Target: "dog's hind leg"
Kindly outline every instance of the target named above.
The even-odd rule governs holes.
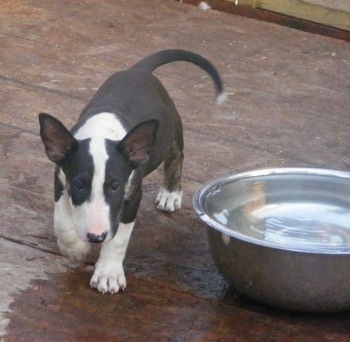
[[[183,192],[181,182],[182,171],[183,157],[183,144],[182,142],[179,144],[174,141],[173,145],[170,151],[164,160],[164,170],[163,181],[156,199],[157,208],[161,210],[168,211],[172,212],[181,208],[182,196]]]

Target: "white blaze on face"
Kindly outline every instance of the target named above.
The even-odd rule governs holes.
[[[112,113],[102,113],[92,117],[74,134],[75,138],[79,140],[90,139],[89,151],[92,157],[94,165],[94,172],[92,182],[91,195],[90,200],[74,208],[72,213],[76,232],[80,238],[86,241],[88,233],[100,235],[105,232],[109,233],[111,229],[110,220],[110,209],[105,200],[103,188],[105,177],[106,163],[109,157],[106,150],[105,139],[119,141],[126,135],[126,131],[118,119]]]

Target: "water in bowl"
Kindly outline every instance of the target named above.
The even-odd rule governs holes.
[[[243,239],[277,248],[289,249],[298,251],[318,253],[350,253],[350,185],[348,180],[326,176],[310,175],[269,175],[236,180],[222,185],[209,191],[205,200],[206,214],[220,225],[231,230],[233,236]]]

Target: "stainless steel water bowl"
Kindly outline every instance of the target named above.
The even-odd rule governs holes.
[[[340,311],[350,309],[350,173],[332,170],[303,168],[281,168],[253,171],[220,178],[203,185],[193,197],[193,206],[198,216],[207,226],[209,242],[216,265],[219,271],[238,293],[274,307],[301,311],[324,312]]]

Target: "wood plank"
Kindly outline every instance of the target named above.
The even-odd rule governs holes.
[[[339,5],[332,7],[332,4],[326,4],[323,2],[313,1],[291,0],[279,1],[281,0],[225,0],[234,3],[237,5],[249,6],[256,8],[270,11],[285,15],[302,19],[341,29],[350,31],[350,7],[348,4],[349,10],[346,10],[346,6],[339,6]]]

